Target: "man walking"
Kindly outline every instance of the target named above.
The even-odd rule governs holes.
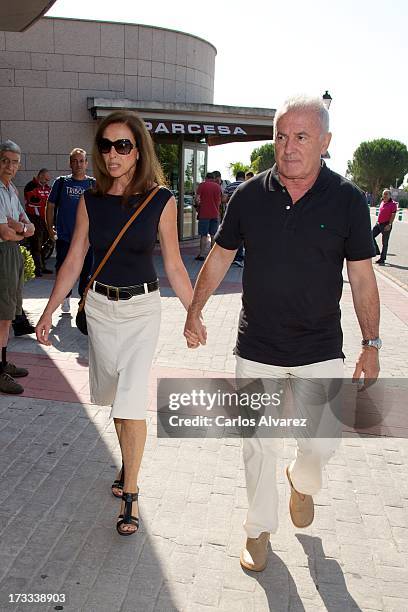
[[[381,265],[385,264],[388,249],[388,245],[393,223],[397,212],[398,206],[397,202],[393,201],[391,197],[391,191],[388,189],[384,189],[382,195],[382,199],[379,211],[378,221],[373,228],[372,233],[375,245],[376,255],[380,255],[380,258],[374,263]],[[381,233],[382,237],[382,249],[381,254],[375,238]]]
[[[224,191],[223,200],[224,204],[228,205],[228,203],[236,189],[245,181],[245,173],[242,171],[238,171],[235,178],[236,180],[229,185]],[[235,265],[242,268],[244,267],[244,248],[242,244],[241,244],[236,253],[233,261],[231,265]]]
[[[225,213],[225,208],[223,198],[224,192],[226,188],[230,183],[230,181],[224,180],[221,175],[220,171],[216,170],[212,172],[214,178],[214,182],[215,182],[220,186],[222,197],[220,207],[220,214],[219,216],[221,222]]]
[[[220,185],[214,181],[214,177],[212,173],[207,173],[204,182],[199,184],[196,192],[195,201],[198,211],[198,230],[200,237],[200,250],[195,259],[199,261],[204,261],[206,251],[208,234],[210,235],[211,245],[211,249],[214,243],[214,238],[219,226],[219,221],[221,198],[222,193]]]
[[[74,231],[77,209],[80,197],[85,191],[94,185],[94,178],[86,175],[88,164],[86,151],[80,148],[74,148],[70,154],[70,166],[73,174],[58,177],[55,181],[48,199],[46,211],[46,217],[49,236],[56,241],[56,271],[58,272],[68,252]],[[92,263],[91,251],[88,251],[80,277],[78,290],[81,296],[87,282]],[[62,303],[62,313],[70,313],[70,292]],[[54,218],[56,218],[56,227],[54,227]]]
[[[200,272],[185,326],[185,336],[196,332],[202,344],[206,343],[206,331],[200,319],[201,310],[224,276],[239,246],[244,241],[247,255],[243,276],[242,308],[235,351],[237,360],[236,378],[341,378],[343,374],[342,334],[339,304],[343,285],[342,271],[345,258],[355,307],[362,334],[362,348],[355,367],[354,378],[377,378],[379,370],[379,297],[371,261],[374,251],[368,210],[364,194],[350,182],[326,167],[321,157],[327,150],[331,138],[328,113],[320,98],[297,97],[287,100],[276,114],[274,124],[276,165],[271,169],[259,174],[236,190],[230,201],[223,223],[215,239],[215,246]],[[277,439],[255,436],[243,440],[243,447],[249,507],[245,525],[247,539],[240,558],[241,566],[259,572],[266,567],[269,536],[278,528],[278,499],[276,481]],[[286,475],[290,489],[290,516],[296,527],[307,527],[313,520],[313,497],[321,489],[323,467],[333,454],[334,441],[312,437],[297,439],[296,459],[286,468]]]
[[[1,351],[0,374],[0,393],[17,394],[24,392],[23,387],[13,379],[28,376],[28,371],[7,361],[7,349],[10,326],[14,318],[22,313],[22,293],[24,278],[24,269],[23,258],[19,248],[20,241],[34,234],[34,226],[29,221],[19,199],[17,190],[12,182],[15,177],[20,166],[21,151],[17,144],[9,140],[0,144],[0,333]]]
[[[51,189],[49,185],[50,177],[49,171],[45,168],[41,168],[36,177],[25,186],[24,191],[26,211],[29,219],[35,228],[35,233],[30,239],[30,249],[35,265],[35,273],[36,277],[40,277],[44,274],[50,274],[53,272],[46,268],[42,250],[44,244],[48,238],[48,233],[45,216],[46,205]]]

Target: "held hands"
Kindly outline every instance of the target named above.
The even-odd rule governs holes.
[[[377,380],[380,370],[378,350],[374,347],[365,347],[361,352],[356,363],[356,366],[353,375],[353,382],[358,382],[363,374],[364,383],[360,390],[364,390],[371,385]]]
[[[184,329],[184,335],[186,339],[188,348],[198,348],[200,344],[204,345],[206,344],[207,334],[206,328],[203,323],[202,315],[197,315],[193,313],[189,310],[188,313]]]
[[[36,329],[36,336],[39,343],[45,346],[51,346],[52,344],[49,338],[49,333],[52,326],[52,319],[50,315],[44,312],[41,317],[37,324]]]

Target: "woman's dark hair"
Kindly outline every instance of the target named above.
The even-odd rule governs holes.
[[[126,110],[119,110],[110,114],[102,120],[98,127],[93,148],[93,166],[96,183],[95,194],[100,195],[105,195],[111,187],[114,179],[108,172],[103,155],[99,152],[98,143],[103,137],[105,129],[111,124],[120,123],[128,126],[134,137],[139,154],[138,160],[132,177],[123,195],[123,203],[128,204],[130,197],[134,194],[139,193],[144,194],[152,188],[154,184],[165,185],[166,181],[159,161],[156,155],[152,139],[141,116],[134,111]]]

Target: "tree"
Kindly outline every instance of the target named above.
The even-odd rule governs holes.
[[[250,166],[239,161],[235,162],[233,162],[229,164],[229,168],[231,172],[231,173],[235,178],[236,174],[240,171],[243,171],[245,174],[250,168]]]
[[[163,170],[163,172],[167,179],[170,185],[172,182],[172,174],[177,173],[178,176],[179,156],[179,146],[175,144],[158,144],[156,143],[155,147],[157,155]]]
[[[274,144],[271,142],[254,149],[251,154],[250,158],[251,162],[251,166],[254,172],[257,173],[261,172],[270,168],[274,165],[275,161],[275,157]]]
[[[352,161],[348,161],[348,166],[346,175],[354,181],[362,190],[370,192],[373,197],[373,202],[376,202],[380,192],[383,189],[395,185],[397,181],[402,182],[404,176],[408,171],[408,151],[406,145],[396,140],[382,138],[371,141],[362,142],[354,153]]]

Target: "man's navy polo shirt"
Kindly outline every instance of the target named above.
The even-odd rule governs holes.
[[[317,179],[311,189],[294,205],[288,191],[278,182],[276,167],[258,175],[238,188],[231,198],[222,224],[215,238],[218,245],[226,249],[235,250],[244,242],[246,252],[243,279],[242,307],[235,353],[243,358],[266,364],[284,366],[298,366],[343,357],[340,303],[343,283],[342,273],[344,258],[351,261],[369,259],[375,255],[369,212],[364,194],[352,183],[323,165]]]

